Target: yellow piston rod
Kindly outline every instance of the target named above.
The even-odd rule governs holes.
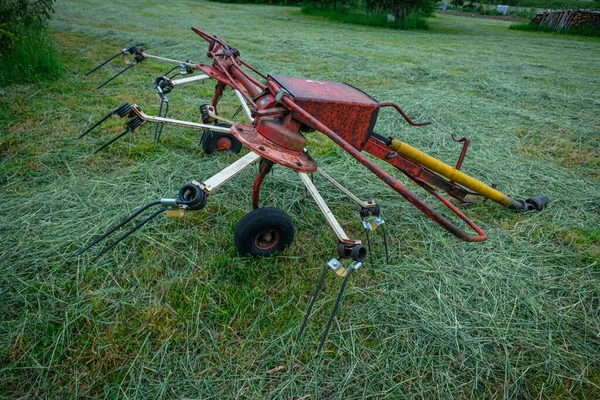
[[[398,154],[419,164],[463,186],[487,198],[504,206],[517,209],[522,209],[523,205],[519,202],[512,199],[506,195],[464,173],[409,145],[397,139],[392,139],[391,145],[387,146]]]

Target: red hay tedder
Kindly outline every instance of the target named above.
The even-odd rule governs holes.
[[[275,163],[295,171],[317,204],[338,239],[337,257],[330,260],[323,271],[299,332],[298,340],[302,334],[323,281],[329,271],[333,270],[344,279],[319,347],[321,351],[347,281],[353,272],[363,265],[370,251],[369,232],[382,227],[387,259],[387,243],[379,205],[372,201],[363,201],[320,169],[306,148],[305,133],[319,131],[338,145],[390,187],[446,230],[465,242],[486,241],[486,234],[438,191],[443,192],[462,203],[471,202],[473,197],[481,196],[518,211],[542,210],[549,201],[543,194],[524,200],[513,199],[459,170],[470,142],[468,138],[452,138],[465,143],[457,165],[452,167],[397,139],[380,135],[374,131],[379,111],[383,107],[393,107],[412,126],[423,126],[430,122],[414,122],[397,104],[377,101],[362,91],[345,83],[263,74],[241,59],[240,52],[220,38],[192,27],[195,32],[209,43],[207,56],[212,60],[212,65],[180,61],[151,55],[136,46],[123,50],[88,73],[93,72],[121,54],[133,57],[126,68],[102,84],[99,88],[145,59],[153,59],[176,64],[180,75],[200,73],[186,78],[175,79],[164,76],[156,78],[155,86],[161,100],[158,116],[148,116],[139,106],[126,103],[118,107],[80,135],[84,136],[112,115],[127,118],[126,130],[99,148],[96,153],[146,122],[156,123],[154,138],[157,143],[164,125],[173,125],[203,130],[202,147],[207,154],[224,151],[240,152],[242,145],[251,151],[210,178],[185,184],[175,199],[162,199],[148,204],[77,252],[77,256],[91,248],[150,208],[156,206],[161,207],[100,251],[97,256],[102,255],[163,211],[170,217],[182,217],[186,212],[200,210],[206,205],[208,196],[227,181],[256,162],[260,163],[252,194],[253,210],[240,220],[235,231],[235,246],[242,255],[265,256],[285,249],[294,239],[294,227],[288,214],[277,208],[259,207],[261,184]],[[367,239],[367,247],[359,240],[348,237],[313,184],[308,174],[317,172],[357,203]],[[167,118],[169,93],[176,87],[213,78],[217,83],[211,105],[201,105],[202,123]],[[472,230],[470,235],[412,193],[395,178],[362,153],[364,151],[392,165],[427,192],[435,196]],[[232,89],[250,123],[235,122],[218,114],[218,103],[226,88]]]

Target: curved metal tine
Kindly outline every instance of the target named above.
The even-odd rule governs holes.
[[[94,124],[94,125],[78,136],[78,139],[82,138],[106,120],[113,115],[116,109],[113,109],[110,113],[105,116],[100,120]]]
[[[389,256],[387,240],[387,236],[386,232],[385,225],[382,226],[383,239],[385,251],[386,260],[386,264],[389,264]]]
[[[101,236],[93,241],[89,244],[83,248],[78,250],[74,255],[79,255],[86,251],[98,243],[130,221],[144,211],[149,208],[156,205],[160,205],[162,203],[159,201],[155,201],[144,206],[137,210],[133,213],[126,219],[120,223],[110,229],[105,233]]]
[[[130,130],[128,127],[127,129],[106,143],[96,150],[95,150],[93,154],[95,154],[99,152],[117,140],[122,137],[126,134],[130,132]]]
[[[156,143],[157,145],[159,141],[165,124],[160,124],[160,126],[158,130],[158,134],[157,136]],[[164,113],[163,118],[168,118],[169,106],[168,100],[164,103],[166,103],[166,108]]]
[[[110,245],[99,252],[95,256],[96,259],[101,256],[111,249],[131,234],[139,229],[148,222],[157,216],[161,213],[166,211],[166,209],[162,208],[151,215],[145,219],[140,223],[130,230],[125,233]]]
[[[374,266],[371,247],[371,242],[369,233],[369,229],[365,228],[366,237],[367,243],[367,248],[368,250],[371,267],[373,267]]]
[[[302,324],[300,330],[296,339],[296,344],[300,340],[309,318],[314,304],[319,293],[321,289],[322,284],[327,274],[330,269],[329,265],[326,265],[321,276],[317,286],[306,313]]]
[[[168,113],[168,103],[169,102],[165,102],[165,97],[163,94],[161,97],[161,101],[158,112],[158,117],[161,117],[166,118]],[[159,144],[160,137],[164,124],[156,122],[155,126],[154,137],[153,137],[155,146]],[[163,105],[166,103],[166,107],[164,115],[161,115],[163,109]]]
[[[243,107],[241,105],[236,111],[231,118],[233,119],[242,111]]]
[[[96,88],[96,89],[100,89],[101,88],[110,82],[123,73],[129,69],[135,66],[137,64],[130,64],[130,65],[103,83]]]
[[[120,52],[119,53],[113,56],[99,65],[94,68],[90,71],[85,74],[84,76],[88,76],[90,74],[103,66],[117,57],[122,54],[124,53]]]
[[[323,333],[317,353],[321,353],[323,347],[327,337],[334,317],[345,288],[347,282],[349,278],[355,270],[355,268],[351,268],[345,278],[342,284],[335,303],[334,308],[331,314],[327,324],[325,332]]]

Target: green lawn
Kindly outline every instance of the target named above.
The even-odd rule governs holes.
[[[50,32],[69,68],[60,81],[30,85],[12,85],[0,88],[0,202],[0,396],[14,398],[324,398],[597,398],[600,394],[600,40],[509,30],[509,22],[444,15],[431,20],[428,32],[397,31],[331,23],[286,7],[233,5],[187,0],[178,2],[58,1]],[[431,119],[431,126],[412,129],[391,111],[381,112],[376,131],[399,138],[452,164],[460,151],[449,135],[471,136],[472,144],[462,170],[520,199],[544,192],[552,203],[543,213],[517,214],[488,202],[461,208],[490,235],[486,243],[462,243],[437,226],[317,132],[308,134],[309,149],[321,167],[362,197],[380,202],[390,237],[391,264],[385,265],[380,241],[375,247],[376,264],[361,268],[349,284],[322,356],[314,356],[341,280],[329,277],[300,345],[293,344],[322,267],[336,254],[336,239],[294,173],[277,166],[263,185],[262,205],[281,207],[291,215],[297,230],[295,244],[283,254],[262,260],[238,256],[232,241],[236,222],[251,209],[250,193],[256,170],[241,175],[210,197],[206,208],[181,220],[158,218],[99,260],[73,254],[79,248],[138,207],[161,197],[173,197],[185,182],[205,179],[237,158],[230,155],[204,156],[199,145],[200,132],[166,127],[160,146],[152,146],[152,126],[144,126],[103,153],[91,155],[95,148],[124,127],[116,118],[80,141],[77,137],[84,127],[124,101],[135,102],[151,115],[159,109],[152,81],[170,67],[148,60],[98,92],[94,87],[122,66],[115,64],[86,78],[82,74],[123,48],[139,43],[152,54],[205,62],[206,44],[189,30],[192,25],[222,37],[240,50],[243,58],[263,72],[348,82],[382,101],[398,101],[415,120]],[[198,121],[198,106],[209,100],[215,84],[209,82],[171,92],[171,117]],[[316,176],[315,182],[348,233],[364,239],[356,206]],[[230,116],[237,106],[229,91],[220,110]]]

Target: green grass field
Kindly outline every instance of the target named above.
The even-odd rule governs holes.
[[[149,1],[63,1],[58,2],[50,33],[68,68],[61,81],[1,87],[0,155],[0,398],[283,398],[287,399],[414,398],[598,398],[600,391],[600,39],[508,30],[510,22],[443,15],[430,20],[430,32],[400,31],[331,23],[301,14],[297,8],[224,4],[185,0],[170,5]],[[461,208],[490,235],[488,241],[478,244],[461,243],[417,211],[320,134],[308,134],[309,149],[321,167],[359,195],[380,202],[390,237],[391,264],[385,265],[381,241],[375,247],[376,265],[366,265],[350,281],[322,356],[314,355],[341,281],[329,277],[300,345],[293,344],[322,267],[336,254],[336,240],[295,174],[276,166],[263,187],[262,205],[281,207],[292,216],[297,230],[295,244],[283,254],[261,260],[238,256],[232,241],[235,225],[251,208],[250,194],[256,171],[242,174],[209,198],[208,207],[183,219],[158,218],[98,261],[90,254],[74,257],[76,250],[141,205],[161,197],[173,197],[185,182],[205,179],[237,158],[231,155],[203,156],[197,131],[166,127],[159,147],[152,144],[153,127],[147,125],[96,156],[92,150],[122,129],[122,121],[115,118],[82,140],[76,138],[86,127],[124,100],[139,104],[150,115],[159,109],[152,81],[170,68],[149,59],[99,92],[94,87],[123,66],[115,64],[86,78],[84,73],[122,48],[140,43],[149,53],[206,63],[206,44],[189,30],[193,25],[220,36],[241,50],[242,57],[263,72],[348,82],[382,101],[398,101],[415,120],[431,119],[431,126],[412,129],[391,111],[381,112],[376,131],[397,137],[452,164],[460,151],[449,135],[471,136],[472,144],[462,170],[520,199],[544,192],[552,203],[543,213],[517,214],[488,202]],[[198,121],[198,106],[209,100],[215,84],[209,82],[171,92],[171,117]],[[357,207],[316,176],[315,181],[346,231],[363,240]],[[228,116],[235,112],[236,101],[228,91],[220,110]]]

